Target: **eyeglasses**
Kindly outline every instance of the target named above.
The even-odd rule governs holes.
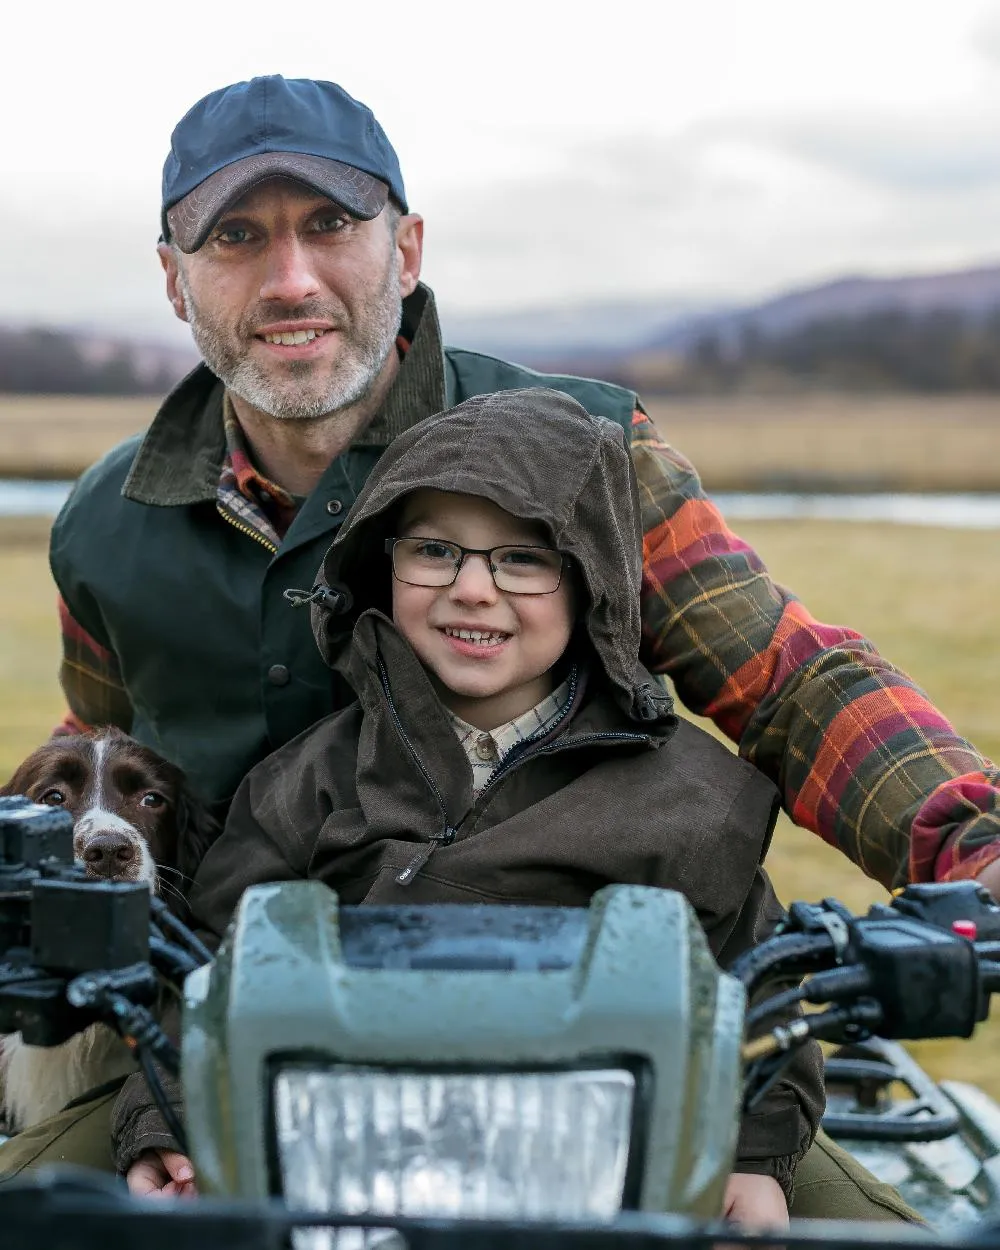
[[[487,549],[472,549],[440,539],[424,537],[387,538],[384,549],[391,555],[393,572],[397,580],[406,584],[427,587],[445,587],[454,584],[466,557],[482,556],[486,561],[497,589],[504,592],[518,594],[547,594],[555,592],[560,585],[565,558],[562,553],[549,547],[505,545]]]

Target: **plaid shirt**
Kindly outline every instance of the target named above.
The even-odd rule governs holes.
[[[779,788],[785,809],[797,824],[813,831],[885,885],[973,876],[1000,854],[1000,770],[962,739],[917,687],[855,631],[818,622],[792,594],[772,581],[757,554],[731,531],[703,489],[692,465],[664,442],[641,409],[634,416],[632,452],[638,479],[644,531],[643,658],[650,669],[668,676],[682,702],[694,713],[711,718]],[[91,638],[60,603],[64,651],[61,678],[72,711],[56,732],[74,732],[88,724],[131,725],[132,711],[114,655]],[[295,501],[253,469],[235,417],[226,421],[228,452],[219,481],[219,510],[236,513],[249,538],[275,548],[294,514]]]
[[[518,717],[489,731],[484,731],[469,724],[450,711],[449,716],[472,771],[474,796],[478,796],[508,753],[517,744],[535,736],[541,737],[559,721],[570,701],[571,684],[568,678],[540,702]]]

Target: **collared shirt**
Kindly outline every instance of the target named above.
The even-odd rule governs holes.
[[[816,833],[885,885],[900,884],[900,865],[914,882],[973,876],[1000,855],[1000,770],[960,736],[922,691],[854,630],[817,621],[791,593],[773,581],[755,551],[729,529],[715,504],[705,495],[694,467],[666,442],[640,407],[633,418],[631,450],[638,482],[644,537],[644,572],[641,599],[644,662],[651,671],[666,675],[686,708],[711,719],[780,790],[784,808],[797,824]],[[424,304],[416,321],[402,326],[411,347],[382,409],[354,445],[384,447],[402,430],[445,406],[446,386],[439,328],[430,293],[419,287]],[[61,681],[72,711],[57,732],[74,732],[91,723],[131,726],[132,710],[115,655],[93,638],[60,602],[63,648]],[[264,479],[238,470],[228,446],[213,486],[206,458],[190,494],[217,491],[229,471],[249,510],[241,528],[270,547],[260,493]],[[161,456],[141,465],[141,449],[125,493],[141,502],[177,502],[145,499],[142,492]]]
[[[483,731],[469,724],[453,713],[449,715],[472,770],[474,795],[478,796],[505,757],[514,746],[530,738],[542,736],[555,726],[570,700],[570,682],[568,678],[540,702],[520,716],[489,731]]]

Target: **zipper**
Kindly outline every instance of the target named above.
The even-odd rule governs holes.
[[[577,696],[578,669],[575,663],[571,670],[568,695],[565,703],[553,721],[511,748],[488,777],[476,800],[477,804],[487,790],[530,749],[531,745],[541,738],[548,736],[562,723],[572,709]]]
[[[450,825],[446,806],[442,795],[433,779],[424,766],[406,733],[392,699],[389,687],[387,674],[383,660],[379,655],[378,668],[380,680],[394,725],[399,736],[433,796],[440,810],[444,828],[442,833],[431,835],[429,841],[418,853],[396,876],[395,881],[401,885],[409,885],[428,861],[437,847],[450,845],[457,837],[457,829]]]
[[[388,676],[383,660],[379,655],[378,668],[380,680],[394,725],[411,758],[435,799],[440,811],[444,828],[442,833],[431,835],[428,841],[395,877],[397,883],[404,886],[412,884],[438,847],[452,844],[465,824],[472,818],[481,814],[483,799],[492,788],[527,760],[602,741],[621,743],[648,743],[649,735],[624,732],[597,732],[565,742],[557,741],[548,746],[538,746],[532,750],[538,738],[549,735],[570,712],[575,700],[577,685],[577,672],[575,666],[570,681],[570,694],[559,716],[550,724],[512,748],[490,776],[472,806],[454,827],[449,823],[446,805],[438,787],[424,766],[406,733],[392,699],[388,683]]]
[[[533,759],[601,741],[606,741],[623,744],[631,742],[648,743],[649,739],[648,735],[608,731],[610,732],[597,732],[573,739],[568,742],[557,742],[547,746],[541,746],[532,751],[521,751],[520,747],[527,745],[530,740],[511,751],[501,764],[488,779],[480,793],[473,808],[459,824],[458,830],[480,804],[487,791],[528,759]],[[510,757],[517,751],[517,758],[511,762]]]
[[[225,510],[217,503],[217,511],[222,518],[240,532],[249,536],[257,541],[273,554],[277,553],[277,547],[258,531],[241,521]]]

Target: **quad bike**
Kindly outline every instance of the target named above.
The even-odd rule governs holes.
[[[316,882],[282,883],[248,890],[216,958],[144,886],[89,882],[73,864],[71,823],[65,812],[0,798],[0,1032],[21,1031],[29,1044],[55,1045],[96,1020],[112,1024],[130,1042],[155,1094],[162,1091],[157,1066],[182,1077],[187,1123],[174,1129],[197,1167],[199,1202],[139,1201],[109,1178],[56,1170],[0,1187],[0,1247],[65,1250],[270,1248],[378,1250],[621,1250],[747,1244],[794,1246],[1000,1246],[1000,1108],[972,1086],[932,1083],[897,1044],[900,1039],[970,1036],[1000,985],[1000,908],[976,883],[908,887],[892,903],[855,918],[837,903],[793,904],[782,931],[721,973],[693,913],[679,894],[645,887],[609,887],[583,909],[504,906],[340,907],[334,893]],[[824,1222],[754,1237],[718,1220],[741,1113],[777,1079],[791,1054],[811,1036],[840,1045],[828,1064],[828,1129],[929,1216],[934,1230]],[[164,980],[183,987],[183,1033],[178,1052],[149,1011]],[[803,983],[746,1009],[751,995],[777,975]]]

